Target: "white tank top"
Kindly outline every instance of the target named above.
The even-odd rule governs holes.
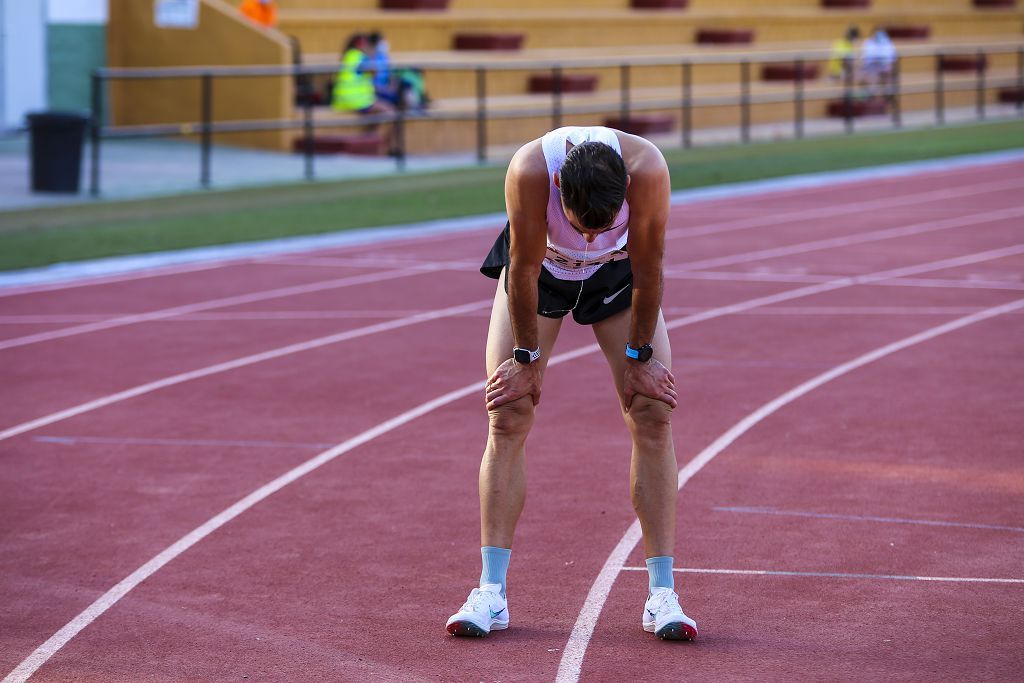
[[[552,175],[560,169],[566,157],[566,141],[576,145],[589,141],[597,141],[610,145],[621,157],[621,150],[617,136],[613,130],[605,127],[563,127],[550,132],[542,137],[542,147],[547,167],[550,185],[547,212],[547,253],[542,265],[555,277],[562,280],[579,281],[588,278],[604,263],[628,258],[625,248],[627,243],[629,211],[628,203],[624,202],[613,223],[613,228],[596,236],[590,245],[570,224],[563,211],[559,190],[553,183]]]

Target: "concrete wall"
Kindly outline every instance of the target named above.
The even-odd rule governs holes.
[[[0,129],[6,130],[22,127],[26,113],[46,109],[46,57],[45,4],[43,0],[0,0]]]

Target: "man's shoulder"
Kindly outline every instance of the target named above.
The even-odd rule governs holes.
[[[539,178],[547,179],[547,165],[544,155],[541,139],[538,138],[523,145],[513,156],[510,162],[508,172],[509,176],[518,179],[527,180]]]

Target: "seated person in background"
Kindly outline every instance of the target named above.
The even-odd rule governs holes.
[[[266,28],[274,28],[277,24],[277,9],[276,0],[244,0],[238,10],[250,20],[256,24]]]
[[[397,108],[408,110],[421,111],[426,108],[428,100],[425,90],[424,79],[420,70],[411,68],[400,68],[391,70],[390,49],[388,42],[378,30],[368,34],[370,67],[374,72],[374,86],[378,99],[384,100]]]
[[[896,58],[896,50],[891,40],[884,29],[875,27],[872,35],[862,44],[860,58],[861,62],[860,67],[862,80],[867,93],[872,96],[889,94],[893,68]]]
[[[340,69],[332,93],[332,108],[338,111],[346,111],[369,115],[390,114],[395,108],[387,101],[379,98],[375,90],[372,66],[369,56],[370,44],[366,34],[356,33],[349,38],[343,49]],[[390,151],[391,145],[392,131],[389,125],[384,136]],[[368,127],[369,131],[376,130],[380,124],[373,124]]]
[[[830,79],[836,81],[843,81],[847,70],[852,70],[855,63],[855,44],[860,36],[858,26],[849,26],[844,37],[835,41],[831,48],[831,55],[827,67],[827,74]]]

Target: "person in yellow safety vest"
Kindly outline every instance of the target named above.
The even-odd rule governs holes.
[[[858,26],[849,26],[843,38],[836,40],[831,47],[831,53],[827,68],[827,75],[831,80],[842,81],[845,77],[846,72],[853,69],[856,61],[855,48],[855,43],[860,37]]]
[[[332,106],[335,110],[365,113],[381,113],[392,110],[386,103],[378,101],[375,90],[373,74],[370,68],[368,53],[369,45],[368,38],[362,34],[355,34],[347,42],[343,51],[340,68],[334,87],[332,97]]]
[[[378,98],[374,85],[373,72],[369,58],[369,40],[365,34],[353,34],[346,43],[342,53],[341,66],[332,93],[332,108],[338,111],[354,112],[367,115],[380,115],[394,112],[394,107],[389,103]],[[387,152],[392,155],[397,152],[393,149],[394,133],[393,126],[376,123],[367,126],[366,130],[371,133],[382,127],[381,138]]]

